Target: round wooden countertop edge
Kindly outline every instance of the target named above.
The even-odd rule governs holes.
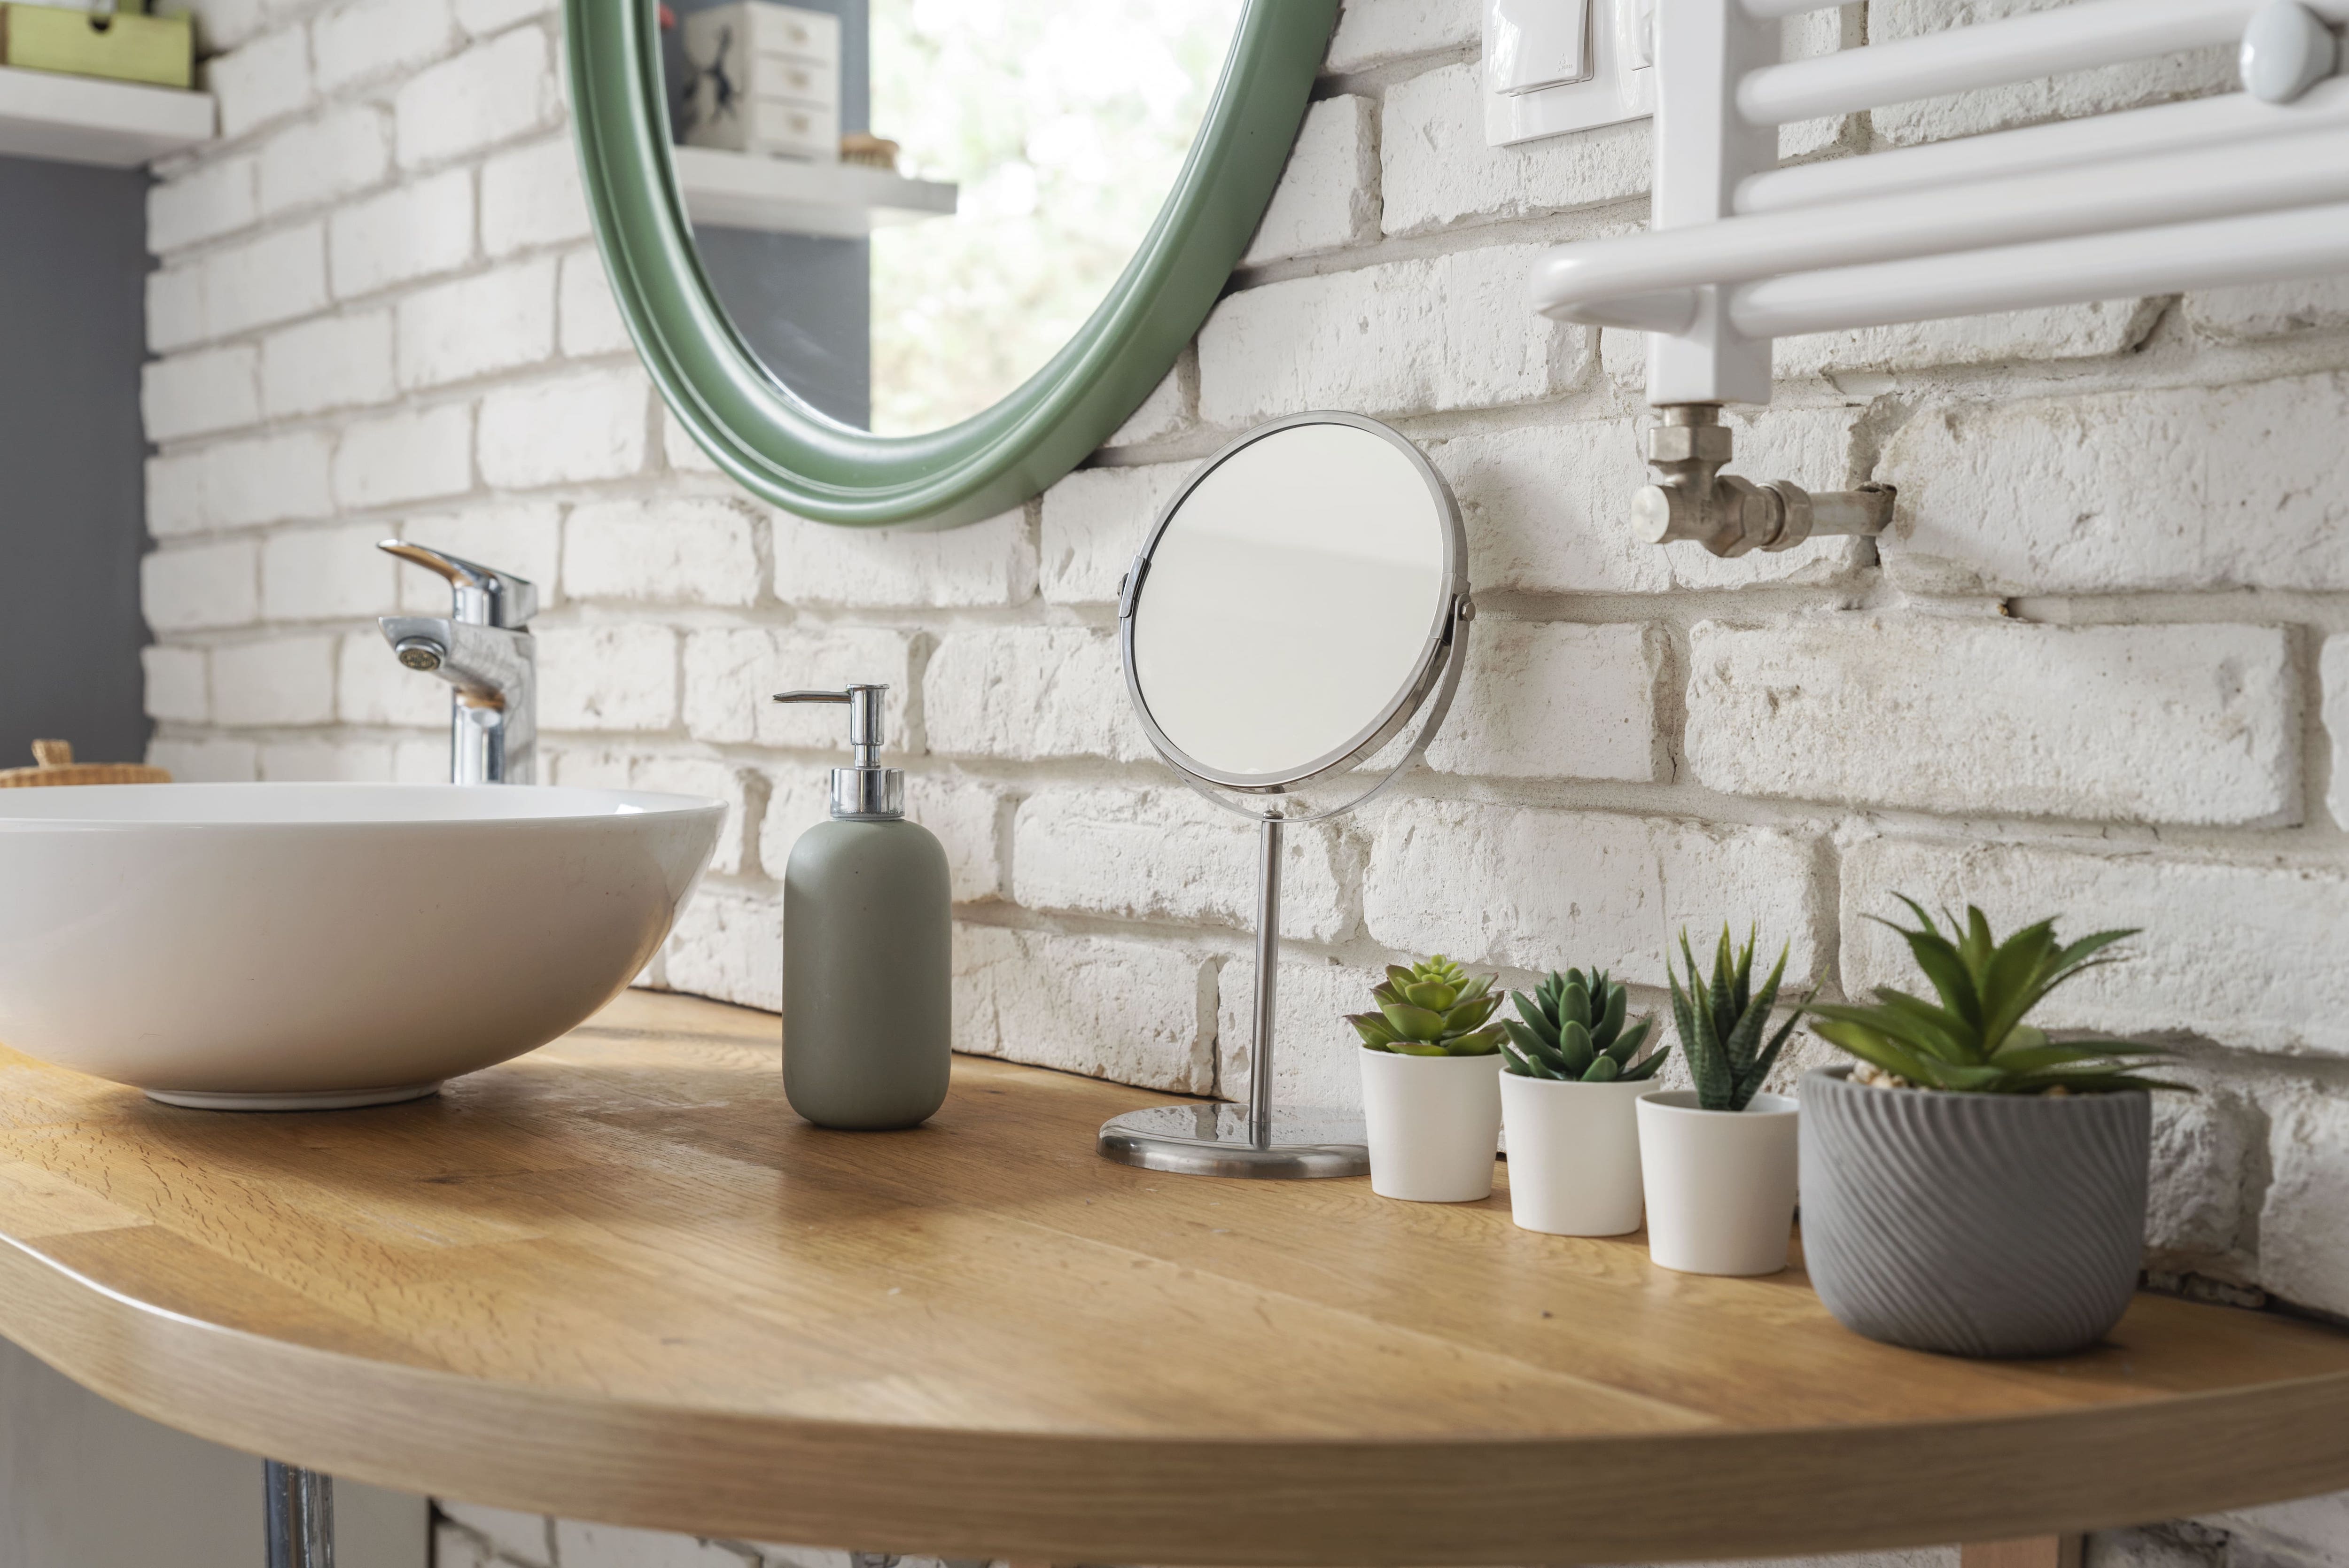
[[[1546,1439],[1212,1440],[949,1430],[780,1418],[654,1405],[487,1380],[300,1345],[203,1322],[132,1300],[15,1243],[0,1246],[0,1331],[58,1371],[128,1408],[203,1439],[376,1485],[610,1523],[750,1539],[944,1556],[1309,1568],[1341,1563],[1619,1563],[1834,1552],[2064,1532],[2253,1505],[2349,1486],[2349,1374],[2023,1416],[1935,1423]]]

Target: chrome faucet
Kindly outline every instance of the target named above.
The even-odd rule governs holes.
[[[454,603],[450,618],[388,616],[378,619],[384,634],[403,666],[435,675],[451,686],[451,779],[456,784],[535,782],[535,643],[526,625],[538,608],[535,586],[526,580],[417,544],[393,540],[380,542],[379,550],[442,575],[452,585]]]

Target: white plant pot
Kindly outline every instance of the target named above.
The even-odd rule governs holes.
[[[1477,1057],[1417,1057],[1361,1047],[1364,1110],[1373,1191],[1381,1196],[1416,1202],[1454,1202],[1481,1200],[1491,1194],[1501,1118],[1499,1080],[1503,1059],[1498,1053]]]
[[[1591,1083],[1547,1080],[1504,1073],[1499,1084],[1507,1135],[1510,1198],[1515,1222],[1523,1229],[1558,1235],[1610,1236],[1634,1232],[1640,1226],[1643,1193],[1637,1102],[1653,1088],[1647,1081]]]
[[[1799,1152],[1797,1101],[1785,1097],[1758,1093],[1742,1113],[1699,1109],[1692,1090],[1648,1092],[1637,1104],[1651,1255],[1657,1264],[1681,1272],[1722,1275],[1759,1275],[1786,1268],[1796,1199]]]

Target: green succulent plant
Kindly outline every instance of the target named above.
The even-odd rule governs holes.
[[[1674,1016],[1685,1059],[1690,1065],[1701,1109],[1744,1111],[1761,1087],[1809,1002],[1807,995],[1764,1046],[1762,1036],[1780,989],[1786,955],[1785,947],[1757,995],[1750,986],[1754,935],[1733,954],[1729,928],[1724,924],[1717,947],[1711,985],[1703,981],[1684,931],[1680,941],[1687,970],[1686,989],[1668,961]]]
[[[1372,991],[1379,1011],[1347,1016],[1367,1047],[1393,1053],[1418,1056],[1487,1056],[1499,1049],[1504,1031],[1489,1021],[1502,996],[1491,988],[1497,975],[1472,976],[1440,953],[1408,968],[1390,965],[1386,980]]]
[[[1998,943],[1982,911],[1969,904],[1964,923],[1944,910],[1948,935],[1914,900],[1896,893],[1920,923],[1915,930],[1873,916],[1904,936],[1919,966],[1939,995],[1939,1006],[1892,987],[1877,987],[1875,1006],[1817,1006],[1812,1031],[1847,1052],[1920,1088],[1994,1094],[2085,1093],[2185,1087],[2143,1078],[2135,1069],[2147,1059],[2168,1056],[2158,1047],[2124,1042],[2058,1043],[2023,1019],[2053,988],[2087,970],[2119,960],[2095,956],[2137,930],[2102,931],[2065,945],[2057,942],[2052,919],[2029,925]]]
[[[1652,1015],[1626,1025],[1629,1000],[1626,989],[1595,968],[1588,975],[1578,969],[1550,973],[1531,995],[1512,992],[1512,1000],[1522,1019],[1502,1020],[1516,1048],[1502,1044],[1506,1070],[1521,1077],[1579,1082],[1640,1081],[1653,1076],[1669,1055],[1669,1046],[1634,1061],[1653,1026]]]

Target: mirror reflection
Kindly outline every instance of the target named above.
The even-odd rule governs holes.
[[[672,0],[662,7],[664,54],[678,174],[703,269],[742,339],[782,383],[827,417],[882,435],[910,435],[940,428],[985,410],[1044,366],[1102,300],[1155,220],[1199,129],[1238,20],[1238,0]]]
[[[1422,693],[1454,594],[1450,512],[1441,494],[1397,440],[1350,425],[1310,422],[1278,428],[1226,458],[1180,500],[1149,551],[1129,624],[1133,676],[1148,718],[1184,757],[1231,779],[1293,780],[1338,763],[1374,738]]]

